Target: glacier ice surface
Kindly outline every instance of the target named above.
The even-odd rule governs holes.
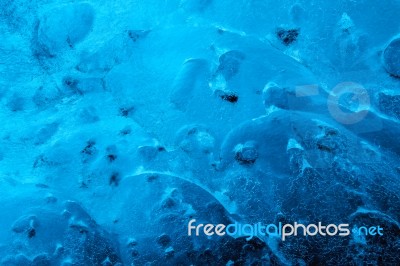
[[[400,261],[400,162],[400,79],[399,0],[331,1],[179,0],[116,1],[4,0],[0,2],[0,120],[0,184],[1,196],[0,265],[378,265],[394,265]],[[191,219],[204,223],[245,223],[314,222],[381,225],[387,233],[381,238],[352,236],[348,238],[290,238],[284,242],[272,237],[256,238],[246,241],[244,237],[187,236],[187,223]]]

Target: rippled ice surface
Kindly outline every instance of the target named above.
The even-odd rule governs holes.
[[[400,216],[400,49],[399,26],[400,2],[393,0],[322,1],[194,0],[75,1],[27,0],[1,0],[0,5],[0,148],[0,211],[0,265],[364,265],[394,265],[400,262],[399,220]],[[278,238],[265,236],[246,241],[244,237],[189,237],[186,232],[189,219],[196,219],[198,223],[240,223],[317,222],[383,226],[385,234],[381,237],[292,237],[283,242]]]

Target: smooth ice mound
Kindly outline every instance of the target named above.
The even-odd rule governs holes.
[[[339,1],[333,4],[328,1],[236,1],[214,0],[84,1],[5,0],[0,3],[0,86],[0,118],[2,122],[0,133],[0,211],[0,265],[364,265],[394,265],[400,261],[400,140],[400,42],[397,22],[400,5],[399,1]],[[384,237],[312,238],[289,238],[284,242],[274,237],[256,237],[247,242],[244,237],[188,236],[187,225],[192,218],[199,223],[245,223],[314,222],[380,225],[386,230]]]

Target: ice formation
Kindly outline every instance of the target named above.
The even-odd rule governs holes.
[[[157,0],[119,1],[1,0],[0,5],[0,116],[2,123],[0,134],[0,211],[0,265],[362,265],[395,265],[400,263],[400,44],[398,19],[400,1],[349,1],[295,0],[275,1],[237,0]],[[342,238],[305,237],[291,238],[284,242],[274,237],[256,237],[248,241],[244,237],[188,236],[187,225],[190,218],[205,223],[314,222],[380,225],[386,230],[383,237],[366,236]]]

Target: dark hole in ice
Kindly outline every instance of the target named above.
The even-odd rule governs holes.
[[[235,103],[237,102],[239,98],[236,94],[232,93],[230,94],[225,94],[220,96],[222,100],[223,100],[227,101],[231,103]]]
[[[162,202],[161,207],[164,209],[172,208],[172,207],[176,206],[176,203],[174,199],[170,197],[167,198]]]
[[[134,112],[134,107],[121,107],[119,110],[121,116],[126,117],[127,117],[132,114],[133,110]]]
[[[35,168],[43,166],[49,165],[53,164],[43,155],[39,155],[35,160],[33,166]]]
[[[156,149],[160,152],[162,152],[166,151],[165,147],[160,146]]]
[[[140,254],[139,253],[136,249],[132,249],[131,251],[131,255],[132,257],[136,257]]]
[[[111,162],[112,162],[116,160],[117,156],[118,155],[110,154],[108,155],[107,156],[107,157],[110,163]]]
[[[318,143],[317,146],[318,149],[322,151],[328,152],[332,152],[332,150],[329,146],[328,148],[327,146],[320,143]]]
[[[235,158],[240,164],[245,165],[251,165],[255,163],[256,159],[248,159],[244,158],[240,155],[237,154],[235,157]]]
[[[149,175],[147,178],[147,182],[151,183],[152,182],[158,179],[158,176],[156,175]]]
[[[36,234],[36,230],[33,228],[29,228],[28,231],[28,236],[29,238],[33,238]]]
[[[141,39],[147,36],[147,34],[151,31],[147,30],[128,30],[128,35],[130,39],[134,42],[136,42]]]
[[[327,129],[325,133],[326,136],[336,136],[340,133],[339,132],[333,129]]]
[[[110,176],[109,183],[112,186],[118,186],[119,184],[120,178],[118,173],[114,173]]]
[[[139,34],[134,31],[130,31],[129,30],[128,35],[135,43],[139,38],[140,37]]]
[[[166,247],[170,244],[171,240],[171,239],[168,235],[164,234],[163,234],[158,237],[157,238],[156,243],[165,248]]]
[[[197,133],[198,131],[199,130],[195,127],[193,128],[192,128],[188,131],[187,135],[193,135]]]
[[[299,35],[299,29],[288,29],[278,28],[276,32],[277,37],[279,38],[284,45],[288,46],[295,42],[297,39]]]
[[[120,131],[120,135],[121,135],[125,136],[130,134],[132,131],[129,127],[127,128],[125,128]]]
[[[70,77],[64,77],[63,82],[64,86],[76,92],[79,92],[77,87],[79,82],[77,79]]]
[[[90,140],[90,141],[87,142],[87,146],[80,152],[87,155],[93,155],[93,154],[95,151],[95,142]]]
[[[80,182],[80,188],[86,188],[84,189],[88,188],[88,186],[85,182],[81,181],[83,182]]]
[[[69,47],[72,48],[73,48],[73,43],[70,38],[69,36],[68,36],[66,41]]]

